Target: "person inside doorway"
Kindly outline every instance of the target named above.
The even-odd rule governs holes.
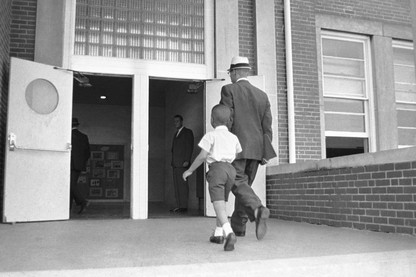
[[[185,171],[189,168],[191,160],[194,144],[194,136],[192,130],[187,128],[183,126],[183,117],[180,115],[174,115],[174,123],[176,130],[172,142],[172,150],[171,148],[172,156],[171,165],[173,169],[173,179],[176,202],[176,207],[170,210],[172,212],[179,213],[183,213],[187,212],[188,208],[189,185],[187,180],[183,180],[182,176]]]
[[[80,124],[77,118],[72,118],[72,137],[71,141],[72,145],[71,152],[71,165],[70,188],[70,210],[72,210],[72,205],[75,200],[76,205],[81,207],[78,213],[79,214],[85,211],[89,204],[89,201],[85,197],[80,189],[78,185],[78,180],[80,173],[86,169],[86,164],[90,156],[90,146],[88,136],[77,129]]]

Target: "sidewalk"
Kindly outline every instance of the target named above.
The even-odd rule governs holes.
[[[222,246],[209,243],[208,239],[215,224],[215,219],[199,217],[138,220],[123,219],[117,220],[75,220],[55,222],[23,223],[12,225],[0,224],[0,276],[279,276],[416,276],[416,237],[397,234],[389,234],[330,227],[270,219],[268,223],[268,232],[264,240],[257,242],[254,232],[254,223],[249,224],[246,237],[238,239],[234,252],[224,252]]]

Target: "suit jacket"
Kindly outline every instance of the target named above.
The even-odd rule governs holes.
[[[183,163],[187,161],[189,163],[188,168],[191,164],[191,160],[194,144],[194,138],[192,130],[184,127],[176,138],[176,132],[173,138],[172,145],[172,161],[171,163],[172,167],[183,167]]]
[[[270,104],[267,94],[258,88],[252,85],[246,80],[241,80],[233,84],[229,84],[222,87],[220,103],[232,108],[232,121],[231,132],[235,134],[239,139],[243,150],[237,157],[237,159],[248,159],[261,160],[266,156],[271,157],[267,151],[268,147],[264,147],[264,136],[267,135],[271,140],[272,136],[272,118]]]
[[[90,156],[90,148],[89,141],[88,137],[77,129],[73,129],[72,132],[72,138],[71,142],[72,146],[71,151],[71,170],[83,171],[86,167],[86,163],[88,160]]]

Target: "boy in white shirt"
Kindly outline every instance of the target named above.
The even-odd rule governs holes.
[[[216,215],[216,228],[214,234],[210,239],[211,242],[218,243],[223,243],[225,237],[224,251],[232,251],[236,242],[236,237],[230,225],[226,211],[226,202],[232,187],[235,181],[236,172],[234,168],[231,164],[238,153],[242,151],[240,143],[237,137],[229,131],[227,126],[230,126],[231,111],[227,106],[220,104],[213,107],[211,114],[211,125],[216,129],[205,134],[198,145],[202,149],[188,170],[183,173],[184,180],[193,173],[204,161],[208,163],[209,167],[206,177],[209,184],[209,191]]]

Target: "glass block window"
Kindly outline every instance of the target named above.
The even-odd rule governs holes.
[[[74,55],[80,55],[110,57],[177,62],[200,64],[204,64],[204,0],[76,0],[76,13],[75,36]]]
[[[324,32],[321,38],[322,46],[321,53],[322,65],[323,94],[326,146],[327,158],[331,157],[368,152],[369,148],[370,132],[369,98],[371,87],[370,72],[369,67],[368,38],[357,36],[344,35],[340,33],[336,33]]]
[[[395,89],[395,93],[397,114],[398,136],[398,144],[399,148],[414,146],[416,146],[416,88],[415,65],[414,59],[413,44],[409,42],[403,42],[395,41],[393,44],[393,48]]]

